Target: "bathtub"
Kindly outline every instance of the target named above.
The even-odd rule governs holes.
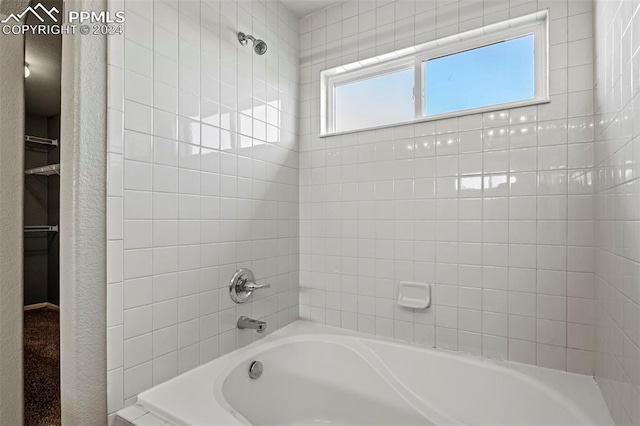
[[[147,413],[176,425],[299,425],[322,424],[347,425],[614,425],[600,392],[592,377],[519,364],[489,360],[438,350],[413,346],[302,321],[298,321],[255,342],[140,394],[134,408],[140,416]],[[251,379],[248,373],[251,363],[257,360],[263,364],[263,373],[258,379]]]

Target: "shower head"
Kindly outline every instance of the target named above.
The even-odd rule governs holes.
[[[256,54],[261,55],[265,54],[268,48],[267,44],[263,40],[257,39],[250,35],[246,35],[246,34],[242,32],[238,32],[237,37],[240,44],[244,46],[247,45],[249,39],[253,42],[254,50]]]
[[[256,40],[254,43],[254,50],[256,54],[261,55],[265,54],[268,48],[266,43],[262,40]]]

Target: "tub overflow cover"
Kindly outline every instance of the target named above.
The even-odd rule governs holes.
[[[249,369],[249,377],[252,379],[257,379],[262,375],[263,371],[263,366],[261,362],[259,361],[253,361],[250,366]]]

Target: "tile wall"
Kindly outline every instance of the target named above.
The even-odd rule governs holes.
[[[593,233],[593,108],[592,1],[561,1],[347,1],[301,19],[300,24],[300,318],[422,344],[587,374],[592,374],[594,330]],[[319,138],[319,71],[544,9],[550,8],[550,104],[325,138]],[[397,282],[403,280],[433,283],[434,306],[425,311],[402,309],[395,304]]]
[[[111,10],[126,10],[125,36],[109,36],[108,195],[108,408],[111,413],[130,403],[135,394],[258,338],[256,332],[236,330],[235,322],[240,314],[266,320],[271,331],[298,319],[299,238],[298,205],[298,20],[280,2],[216,0],[124,1],[110,3]],[[230,277],[238,267],[251,267],[258,279],[268,281],[272,288],[256,292],[252,302],[238,307],[230,300],[227,288]],[[250,46],[241,47],[235,37],[240,30],[264,39],[270,47],[265,56],[256,56]]]
[[[640,52],[640,2],[627,0],[596,0],[595,5],[595,82],[596,240],[596,345],[595,375],[616,424],[621,425],[640,424],[640,225],[640,168]]]

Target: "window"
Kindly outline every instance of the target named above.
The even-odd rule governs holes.
[[[336,85],[334,89],[335,131],[340,132],[414,120],[414,101],[413,97],[414,75],[414,67]],[[393,108],[388,107],[393,104]]]
[[[525,36],[425,61],[423,65],[425,115],[429,116],[533,99],[535,95],[534,46],[534,36],[530,34]]]
[[[547,11],[542,11],[389,54],[321,72],[321,135],[325,135],[456,116],[548,102],[547,61]]]

